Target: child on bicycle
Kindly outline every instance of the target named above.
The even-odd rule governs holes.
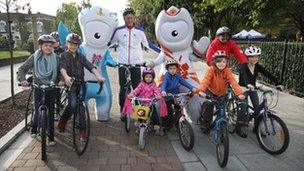
[[[140,84],[128,95],[128,98],[136,97],[152,99],[153,98],[162,98],[160,90],[154,81],[155,75],[155,73],[153,69],[149,67],[147,67],[143,70],[142,75],[142,80]],[[157,114],[157,111],[155,105],[152,105],[152,122],[155,128],[155,133],[160,136],[163,136],[164,134],[161,124],[161,120],[160,117],[166,115],[166,111],[160,111],[160,115]],[[127,99],[124,104],[123,113],[131,113],[126,109],[129,102]],[[161,108],[166,107],[163,105],[165,105],[163,102]]]
[[[258,74],[260,73],[268,78],[273,82],[275,83],[275,85],[282,89],[284,88],[281,84],[280,86],[280,81],[268,71],[267,71],[265,67],[260,64],[258,59],[261,54],[261,50],[260,48],[253,45],[252,45],[245,50],[245,55],[247,56],[248,62],[247,64],[244,64],[240,66],[239,74],[239,85],[242,86],[246,87],[251,90],[247,92],[246,93],[245,95],[250,97],[252,105],[256,110],[259,105],[259,98],[257,92],[255,91],[256,81]],[[256,126],[254,123],[255,126],[253,130],[254,132],[256,128]],[[256,117],[255,120],[257,119]]]
[[[38,39],[38,43],[40,48],[32,55],[26,60],[24,64],[22,64],[18,70],[18,79],[22,87],[28,87],[29,83],[25,77],[29,70],[33,70],[34,82],[36,84],[39,86],[42,85],[50,85],[55,83],[58,81],[59,69],[59,60],[56,55],[53,51],[53,45],[55,41],[53,37],[49,35],[41,35]],[[49,111],[48,116],[48,144],[51,146],[55,145],[54,136],[54,106],[56,95],[56,89],[51,89],[46,91],[45,100],[46,98],[46,105]],[[31,130],[31,137],[36,137],[38,132],[37,128],[39,120],[39,108],[41,100],[42,100],[43,92],[41,89],[34,87],[34,100],[35,108],[33,124]]]
[[[84,99],[85,93],[85,85],[83,85],[79,89],[73,82],[72,77],[76,80],[84,80],[84,68],[88,69],[88,70],[94,74],[98,82],[103,82],[104,78],[100,75],[96,67],[85,58],[82,54],[77,51],[81,42],[81,37],[74,33],[70,33],[66,38],[67,42],[67,46],[68,50],[61,54],[60,61],[60,71],[64,79],[66,86],[70,87],[68,94],[68,104],[63,113],[59,121],[58,126],[60,132],[64,132],[66,124],[71,115],[76,112],[76,107],[77,95],[81,92]],[[81,130],[78,135],[80,139],[85,137],[85,130]]]
[[[187,88],[193,92],[196,92],[197,90],[196,88],[189,83],[182,77],[177,73],[178,63],[178,62],[173,59],[169,59],[171,60],[167,60],[165,64],[165,67],[167,71],[164,77],[163,81],[161,85],[162,96],[167,96],[167,93],[176,94],[180,93],[179,85],[180,86],[181,85]],[[163,125],[170,128],[171,127],[172,127],[173,118],[174,118],[172,105],[174,104],[174,99],[170,97],[165,97],[168,112],[168,116],[164,118],[163,119]],[[178,108],[180,106],[175,106],[175,108]]]
[[[209,96],[219,99],[225,98],[228,91],[228,86],[231,85],[233,90],[240,100],[244,100],[245,98],[242,88],[240,87],[235,79],[231,70],[227,66],[227,56],[225,51],[219,51],[215,52],[212,57],[212,64],[205,75],[203,80],[200,82],[199,91],[200,96],[204,97]],[[211,124],[213,119],[214,103],[206,101],[204,105],[205,109],[202,115],[202,123],[204,128],[206,128],[206,133],[209,133]],[[236,134],[243,138],[247,137],[246,133],[242,132],[241,127],[244,120],[245,110],[245,104],[241,103],[241,109],[238,114],[239,120],[236,126]]]

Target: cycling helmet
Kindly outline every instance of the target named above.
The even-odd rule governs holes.
[[[56,41],[59,41],[59,33],[56,31],[55,31],[50,34]]]
[[[144,77],[148,74],[151,74],[154,80],[155,76],[155,70],[154,72],[153,68],[147,67],[145,68],[144,69],[142,73],[142,77],[144,81]]]
[[[222,57],[227,58],[227,56],[226,52],[222,50],[219,50],[215,52],[212,56],[212,60],[213,60],[220,58],[224,58]]]
[[[230,34],[230,32],[231,32],[229,28],[225,26],[221,27],[216,31],[216,36],[220,35],[225,34],[225,33]]]
[[[127,14],[131,14],[135,15],[135,11],[131,8],[126,8],[123,12],[123,16],[126,16]]]
[[[257,47],[253,45],[249,46],[247,49],[246,47],[245,54],[245,55],[249,57],[252,56],[257,56],[261,55],[261,48]]]
[[[67,42],[76,44],[80,44],[81,42],[81,38],[78,34],[74,33],[71,33],[67,35],[66,40]]]
[[[40,45],[44,43],[55,43],[56,42],[54,38],[50,35],[48,35],[44,34],[40,36],[37,41],[38,41],[38,45],[39,43]]]
[[[169,66],[176,65],[178,68],[178,64],[179,65],[177,61],[173,59],[170,59],[166,61],[165,66],[167,70]]]

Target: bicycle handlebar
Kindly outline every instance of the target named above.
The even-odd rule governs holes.
[[[145,63],[131,64],[117,63],[117,65],[115,66],[122,67],[129,67],[127,68],[132,67],[144,67],[147,65]]]
[[[185,96],[190,96],[191,94],[191,92],[187,92],[185,93],[180,93],[176,94],[168,93],[167,96],[174,97],[175,98]]]

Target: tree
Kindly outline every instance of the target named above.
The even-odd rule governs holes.
[[[71,31],[81,35],[81,31],[80,26],[78,22],[78,15],[80,11],[84,8],[86,8],[91,6],[91,4],[90,0],[83,0],[81,4],[82,5],[77,5],[75,2],[71,3],[63,3],[61,7],[62,8],[57,9],[57,12],[55,20],[55,26],[54,26],[56,29],[60,21],[63,21],[68,27]]]

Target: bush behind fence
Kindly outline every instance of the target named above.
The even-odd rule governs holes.
[[[260,58],[260,62],[272,73],[281,80],[283,85],[287,87],[292,93],[298,95],[296,96],[304,97],[304,43],[292,42],[284,41],[286,42],[250,42],[253,44],[262,48],[262,54]],[[244,51],[248,47],[249,43],[238,42]],[[264,77],[259,77],[259,80],[264,81],[262,82],[271,83],[268,79]],[[233,66],[235,70],[236,63],[235,60]]]

